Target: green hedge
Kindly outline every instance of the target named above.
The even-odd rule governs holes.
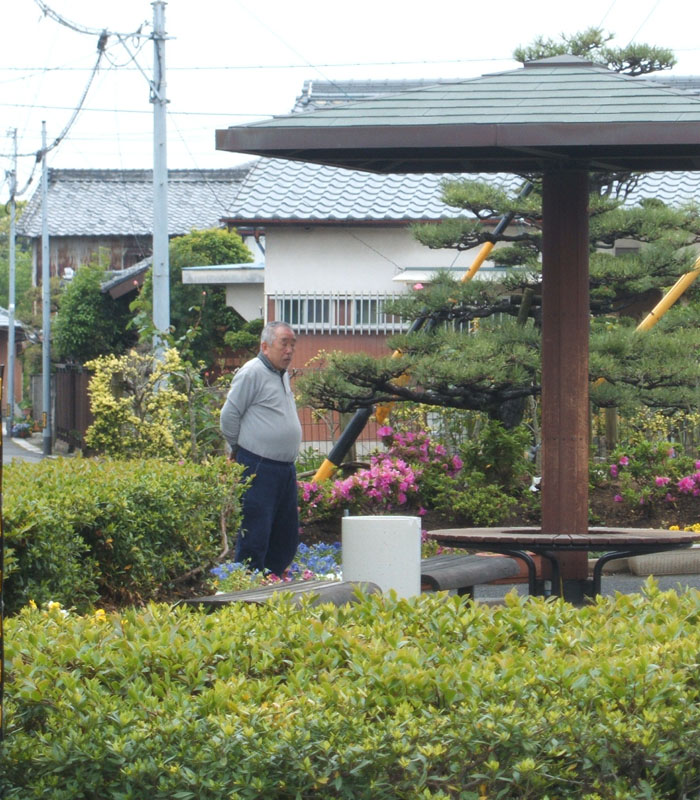
[[[4,470],[4,527],[6,539],[8,576],[4,586],[7,611],[14,612],[31,600],[39,604],[51,600],[83,610],[95,602],[110,603],[138,602],[158,597],[173,579],[194,568],[210,562],[221,550],[221,517],[223,513],[231,540],[237,529],[240,468],[221,459],[202,465],[186,462],[175,464],[156,460],[116,461],[97,459],[65,458],[44,460],[37,464],[15,462]]]
[[[231,800],[334,799],[358,800],[528,798],[540,800],[635,800],[697,797],[700,790],[700,593],[659,593],[650,580],[646,595],[623,595],[580,610],[559,601],[509,599],[506,607],[490,608],[441,595],[404,600],[371,596],[355,606],[295,608],[281,599],[265,607],[233,605],[211,614],[159,605],[115,615],[74,616],[57,609],[25,610],[7,623],[7,734],[0,775],[0,791],[7,800],[128,800]]]

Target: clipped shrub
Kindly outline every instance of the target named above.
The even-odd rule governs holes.
[[[512,512],[516,504],[515,498],[508,494],[497,484],[487,483],[482,475],[474,472],[469,474],[463,473],[457,478],[447,476],[433,482],[430,505],[438,513],[457,519],[471,526],[485,527],[502,525]]]
[[[210,614],[155,605],[125,613],[75,616],[56,607],[27,609],[7,623],[6,739],[0,769],[0,792],[5,800],[86,800],[90,798],[148,798],[152,800],[316,800],[478,800],[482,798],[582,800],[666,800],[696,797],[700,791],[700,681],[696,663],[700,642],[700,592],[661,593],[650,580],[645,595],[619,595],[579,609],[561,602],[508,596],[506,607],[491,608],[438,593],[409,600],[373,595],[352,606],[295,607],[282,597],[262,607],[236,604]]]
[[[232,538],[239,524],[240,468],[220,458],[206,464],[168,463],[153,459],[122,461],[71,458],[44,460],[36,464],[15,462],[4,470],[4,520],[8,557],[8,574],[4,587],[7,610],[14,612],[30,600],[41,603],[51,600],[82,609],[97,601],[109,603],[139,602],[161,596],[172,581],[196,567],[209,566],[222,550],[222,534],[228,531]]]
[[[88,389],[94,421],[86,431],[85,442],[95,452],[117,458],[129,458],[145,456],[178,460],[186,454],[189,435],[186,419],[187,396],[172,384],[171,375],[182,369],[183,364],[180,354],[175,348],[167,348],[162,357],[132,351],[120,356],[104,355],[84,365],[94,371]]]

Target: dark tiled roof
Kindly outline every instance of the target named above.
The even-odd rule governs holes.
[[[441,187],[443,179],[455,179],[456,175],[422,174],[383,175],[306,163],[272,159],[261,159],[249,173],[234,204],[229,210],[228,218],[243,222],[284,221],[355,222],[407,222],[469,216],[467,212],[443,204]],[[472,179],[482,179],[510,186],[521,185],[523,180],[512,175],[468,175]]]
[[[272,159],[261,159],[253,168],[245,180],[235,203],[229,210],[227,219],[244,224],[299,222],[380,222],[397,223],[470,216],[465,212],[442,203],[442,179],[460,179],[479,180],[517,192],[524,179],[512,174],[410,174],[388,175],[369,173],[307,163]],[[627,206],[636,204],[646,197],[656,197],[672,207],[700,200],[700,173],[687,172],[644,173],[626,200]]]
[[[668,205],[677,207],[692,202],[700,203],[700,172],[649,172],[641,175],[637,186],[631,191],[626,200],[626,205],[635,205],[645,198],[656,198]]]
[[[101,289],[102,293],[110,293],[116,298],[132,290],[133,286],[139,286],[142,284],[144,275],[151,266],[153,260],[153,256],[148,256],[137,263],[123,270],[113,272],[101,285]]]
[[[50,169],[49,174],[48,207],[50,236],[151,236],[153,209],[152,170],[90,170]],[[215,170],[169,170],[168,197],[169,235],[181,235],[196,229],[215,227],[233,201],[251,165],[236,168]],[[31,237],[41,236],[41,193],[39,189],[33,195],[18,222],[18,233]]]

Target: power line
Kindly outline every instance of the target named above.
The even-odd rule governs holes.
[[[50,8],[43,0],[34,0],[45,16],[66,27],[76,32],[100,37],[105,36],[115,35],[114,32],[110,32],[106,29],[93,29],[70,21]],[[129,37],[142,36],[141,32],[144,27],[149,25],[148,21],[144,21],[135,32],[128,34],[116,34]]]
[[[229,118],[232,117],[248,117],[253,118],[270,116],[279,112],[251,112],[245,113],[237,112],[215,111],[210,112],[206,111],[175,111],[168,109],[168,115],[173,116],[194,116],[215,117],[220,116]],[[128,109],[106,108],[96,108],[88,107],[81,110],[87,113],[117,113],[143,115],[143,114],[153,114],[149,109]],[[5,103],[0,103],[0,107],[31,108],[55,111],[66,110],[73,110],[73,106],[56,106],[33,104]]]
[[[469,58],[437,60],[370,61],[362,62],[340,62],[280,64],[206,65],[180,66],[168,66],[168,72],[175,71],[227,71],[293,69],[306,69],[319,67],[326,68],[334,68],[388,66],[432,66],[444,64],[462,64],[505,61],[513,61],[512,56]],[[0,71],[44,71],[42,67],[28,66],[24,67],[0,65]],[[47,67],[45,71],[85,71],[88,67]],[[695,48],[686,48],[690,50]]]

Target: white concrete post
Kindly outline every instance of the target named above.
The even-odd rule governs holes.
[[[420,594],[421,588],[420,568],[421,554],[421,521],[419,517],[399,516],[351,516],[342,518],[342,564],[343,580],[372,582],[378,585],[384,593],[394,590],[399,597],[410,597]]]

